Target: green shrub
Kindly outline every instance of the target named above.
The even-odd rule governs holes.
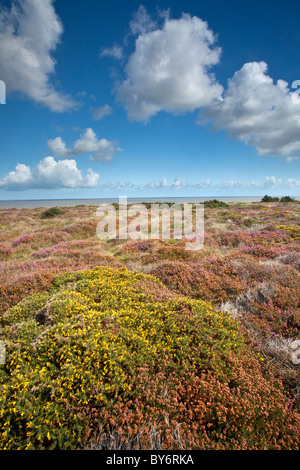
[[[41,213],[41,219],[48,219],[53,218],[57,216],[61,215],[65,212],[63,210],[57,207],[54,207],[47,209]]]
[[[205,201],[204,203],[204,207],[207,208],[228,208],[229,206],[228,204],[222,201],[220,201],[215,199],[213,200]]]
[[[283,203],[288,202],[294,202],[295,200],[296,199],[289,197],[291,196],[283,196],[285,197],[281,197],[280,202],[285,202]]]
[[[273,197],[266,195],[262,198],[261,202],[284,202],[282,203],[289,202],[294,202],[295,200],[296,199],[289,197],[291,196],[285,196],[280,198],[278,197]]]
[[[117,437],[121,449],[295,449],[299,447],[299,416],[287,402],[283,389],[272,377],[264,378],[260,366],[261,357],[246,345],[238,323],[227,313],[214,310],[210,303],[177,296],[170,297],[166,288],[154,277],[131,272],[127,269],[101,268],[63,275],[55,281],[55,289],[48,295],[36,295],[7,312],[1,335],[6,345],[6,364],[0,367],[0,449],[62,450],[88,448],[95,439],[98,447],[105,450],[108,439]],[[145,290],[147,283],[155,295]]]
[[[279,198],[277,197],[273,197],[266,195],[262,198],[261,202],[279,202]]]

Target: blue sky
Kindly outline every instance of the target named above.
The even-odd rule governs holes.
[[[0,105],[0,199],[36,199],[113,197],[226,196],[300,195],[300,81],[299,53],[300,47],[299,21],[300,5],[298,1],[265,0],[261,1],[213,0],[206,2],[187,0],[154,1],[88,0],[17,0],[13,2],[2,0],[0,4],[0,79],[6,84],[6,104]]]

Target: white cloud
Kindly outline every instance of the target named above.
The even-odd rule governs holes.
[[[138,10],[138,11],[134,13],[132,21],[130,23],[130,28],[133,34],[135,35],[144,34],[149,32],[152,31],[157,28],[157,23],[152,20],[146,9],[143,5],[141,5]]]
[[[11,190],[44,189],[80,188],[91,188],[97,186],[99,182],[100,176],[89,168],[85,177],[84,177],[81,170],[78,169],[77,164],[75,160],[68,160],[56,161],[52,156],[48,156],[39,162],[37,166],[32,169],[24,164],[17,164],[15,170],[10,172],[0,180],[0,189]]]
[[[166,177],[164,177],[157,181],[148,183],[144,185],[139,185],[140,189],[155,188],[177,188],[177,189],[181,188],[186,187],[187,183],[185,179],[181,178],[177,178],[173,181],[168,181]]]
[[[277,178],[273,176],[269,177],[265,178],[264,186],[265,188],[269,187],[280,188],[286,187],[291,188],[299,188],[300,186],[300,180],[295,179],[290,177],[285,179],[281,178]]]
[[[243,190],[248,190],[258,195],[264,191],[271,190],[282,192],[291,190],[295,192],[299,191],[300,185],[300,180],[291,177],[285,178],[277,178],[273,176],[266,176],[264,180],[260,181],[253,181],[249,182],[241,180],[227,180],[218,182],[214,182],[209,179],[203,180],[193,183],[179,177],[170,181],[165,176],[158,180],[146,183],[118,182],[108,182],[101,184],[101,188],[111,190],[134,191],[148,191],[164,189],[165,190],[197,190],[195,191],[205,190],[206,195],[210,192],[230,191],[231,192]]]
[[[158,190],[174,191],[187,190],[197,191],[204,190],[206,196],[210,193],[215,194],[221,190],[224,196],[229,190],[231,195],[236,191],[251,191],[251,194],[262,194],[264,192],[272,191],[277,194],[290,191],[292,195],[298,194],[300,187],[300,180],[292,177],[284,178],[278,178],[274,176],[266,176],[264,180],[248,182],[241,180],[228,180],[215,183],[209,179],[192,183],[180,177],[169,181],[165,176],[159,180],[146,183],[118,182],[110,182],[99,183],[100,175],[90,169],[87,170],[86,177],[78,168],[75,160],[60,160],[56,161],[52,156],[48,156],[39,162],[37,166],[32,169],[28,166],[24,164],[17,164],[15,169],[0,179],[0,189],[4,190],[13,191],[35,189],[60,189],[67,188],[71,189],[90,188],[96,187],[107,190],[119,191],[150,192]]]
[[[117,88],[117,99],[123,103],[127,111],[130,120],[145,121],[161,111],[165,111],[177,114],[192,111],[202,106],[206,106],[221,95],[223,91],[222,86],[216,82],[213,74],[209,73],[210,68],[220,61],[221,49],[215,46],[216,38],[205,22],[198,18],[185,14],[180,19],[174,20],[165,15],[163,26],[160,28],[150,20],[144,8],[131,23],[131,27],[134,32],[139,33],[135,43],[135,50],[130,57],[125,69],[126,79]]]
[[[264,180],[260,182],[253,181],[251,182],[246,182],[242,180],[229,180],[215,184],[210,184],[211,187],[219,188],[224,189],[231,189],[235,190],[244,189],[263,190],[272,189],[284,190],[285,189],[295,189],[300,188],[300,180],[295,179],[290,177],[286,178],[277,178],[273,176],[266,176]]]
[[[104,138],[98,139],[93,129],[87,128],[82,134],[79,139],[75,142],[71,148],[67,148],[66,143],[59,137],[47,141],[47,144],[52,153],[57,157],[66,159],[73,156],[81,156],[87,153],[91,153],[90,157],[91,161],[111,161],[116,154],[122,150],[119,146],[118,142],[114,141],[110,141]]]
[[[1,79],[5,81],[8,92],[15,91],[23,93],[38,103],[45,105],[53,111],[60,112],[68,110],[75,107],[75,102],[70,98],[56,91],[49,80],[55,69],[55,61],[50,53],[55,50],[63,31],[63,26],[54,9],[52,0],[16,0],[10,10],[3,7],[0,11],[0,65]]]
[[[285,160],[288,164],[289,163],[293,161],[295,161],[299,159],[299,156],[287,156],[286,158],[285,156]]]
[[[198,17],[185,14],[179,19],[170,19],[169,10],[158,14],[157,21],[153,21],[145,8],[141,6],[134,16],[130,24],[131,32],[137,36],[134,51],[130,56],[124,70],[126,79],[115,86],[117,100],[123,104],[131,121],[146,121],[161,111],[177,114],[199,110],[199,125],[211,121],[216,131],[225,130],[231,138],[241,141],[256,148],[259,156],[282,156],[288,164],[300,158],[300,89],[293,91],[300,86],[300,81],[295,81],[291,90],[284,80],[273,81],[267,72],[267,64],[263,62],[252,62],[246,64],[230,79],[226,90],[218,83],[211,71],[211,67],[219,63],[222,49],[216,45],[216,37],[205,22]]]
[[[93,119],[96,120],[100,120],[104,117],[108,115],[112,114],[112,107],[108,106],[110,105],[105,104],[104,106],[96,108],[91,108],[90,110],[92,114]]]
[[[261,156],[282,156],[288,162],[298,159],[297,155],[300,151],[300,103],[295,100],[295,92],[291,91],[285,81],[279,80],[275,83],[267,73],[267,64],[263,62],[252,62],[244,65],[241,70],[237,71],[228,83],[228,87],[221,101],[213,103],[205,110],[204,117],[212,119],[214,130],[226,130],[229,136],[233,138],[255,147]]]
[[[116,45],[115,45],[110,48],[105,48],[101,51],[100,56],[101,57],[109,57],[114,58],[118,60],[121,60],[123,56],[123,50],[122,46]]]

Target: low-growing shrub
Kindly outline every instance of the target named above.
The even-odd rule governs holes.
[[[10,258],[14,250],[13,249],[13,248],[5,243],[0,243],[0,261],[2,261],[6,260]]]
[[[54,207],[47,209],[41,213],[41,219],[49,219],[54,218],[58,216],[63,214],[64,212],[63,210],[57,207]]]
[[[266,195],[262,198],[261,202],[284,202],[282,203],[290,202],[294,202],[295,200],[295,199],[289,196],[285,196],[280,198],[278,197],[273,197]]]
[[[290,238],[287,232],[282,229],[282,227],[278,227],[277,231],[264,229],[260,231],[242,231],[238,230],[234,231],[219,232],[217,236],[219,243],[219,245],[234,248],[241,246],[261,245],[265,246],[269,246],[280,245],[290,243]]]
[[[95,207],[64,208],[60,217],[41,220],[41,210],[0,210],[0,319],[1,341],[5,341],[7,363],[0,366],[0,447],[4,449],[231,449],[299,449],[299,368],[290,361],[288,346],[292,340],[299,339],[300,319],[299,246],[298,203],[283,207],[278,204],[230,204],[226,207],[218,202],[219,211],[205,207],[205,245],[199,252],[187,251],[184,240],[99,241],[96,235]],[[275,352],[272,343],[285,344],[286,351]],[[122,260],[134,273],[122,268]],[[232,316],[216,309],[232,312]],[[154,274],[144,276],[137,272]]]
[[[255,257],[255,258],[262,259],[274,259],[278,257],[283,254],[285,250],[283,246],[279,246],[273,247],[274,246],[257,245],[253,245],[251,246],[247,246],[241,249],[240,250],[241,253],[248,254]]]
[[[215,199],[213,200],[205,201],[204,203],[204,207],[207,208],[227,208],[229,207],[227,203]]]
[[[261,202],[278,202],[279,200],[279,198],[277,197],[273,197],[266,195],[262,198]]]
[[[61,272],[69,271],[73,272],[78,270],[91,268],[95,266],[102,266],[123,267],[122,263],[110,255],[103,254],[101,248],[101,242],[95,242],[88,246],[83,242],[76,242],[68,246],[63,243],[33,254],[32,258],[27,261],[21,262],[15,261],[7,265],[3,264],[0,268],[0,319],[3,312],[20,301],[26,296],[30,295],[36,292],[42,292],[50,288],[53,279]],[[85,250],[73,249],[76,247],[84,246]]]
[[[291,227],[283,226],[277,226],[278,229],[284,231],[290,235],[292,239],[299,240],[300,240],[300,229],[299,227],[289,226]]]
[[[248,350],[238,324],[228,314],[214,310],[210,303],[178,297],[158,301],[150,294],[146,294],[139,284],[156,283],[160,291],[164,286],[152,277],[130,272],[125,269],[97,268],[61,276],[55,280],[53,292],[33,296],[5,313],[2,335],[7,348],[7,364],[0,366],[0,378],[2,393],[0,397],[0,440],[2,449],[62,450],[86,448],[107,448],[114,436],[121,449],[293,449],[298,448],[300,418],[286,398],[282,386],[270,375],[264,378],[259,365],[261,356]]]
[[[289,196],[285,196],[280,198],[280,202],[285,202],[283,203],[288,202],[294,202],[295,200],[295,199]]]
[[[12,245],[14,248],[19,247],[23,252],[26,247],[30,249],[40,248],[42,246],[48,246],[68,239],[68,235],[65,232],[57,230],[52,230],[54,231],[36,232],[24,235],[12,241]]]
[[[139,259],[144,265],[162,261],[163,260],[194,260],[198,255],[198,253],[186,249],[186,242],[182,240],[140,240],[136,241],[129,241],[120,248],[115,253],[124,258],[119,258],[126,260],[135,260]]]
[[[198,299],[206,300],[215,303],[221,303],[237,296],[246,289],[246,284],[234,273],[234,269],[221,258],[216,256],[196,262],[187,263],[176,261],[173,262],[169,261],[161,263],[151,271],[151,274],[162,280],[167,287],[176,292],[185,295]]]

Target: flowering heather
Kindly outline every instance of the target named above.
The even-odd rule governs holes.
[[[61,230],[67,234],[71,234],[74,238],[79,239],[91,237],[95,236],[96,231],[97,223],[96,221],[89,221],[81,220],[81,221],[68,225]]]
[[[15,247],[21,244],[26,243],[30,243],[35,238],[34,235],[30,234],[22,237],[14,241],[12,244]]]
[[[257,245],[253,245],[251,246],[247,246],[241,249],[240,248],[240,253],[244,254],[248,254],[257,258],[262,259],[274,259],[285,253],[285,248],[282,246],[278,246],[272,247],[274,246]]]
[[[62,240],[66,240],[68,237],[64,232],[54,231],[52,232],[40,232],[32,233],[23,236],[13,241],[12,244],[13,247],[17,247],[21,245],[30,245],[32,248],[51,243],[56,243]]]
[[[153,261],[158,262],[161,260],[171,259],[176,260],[192,260],[195,258],[196,254],[186,249],[185,245],[185,241],[181,241],[153,240],[144,240],[140,241],[128,241],[118,252],[119,256],[124,256],[126,260],[139,258],[143,264],[153,263]]]
[[[220,245],[223,245],[233,247],[256,245],[260,245],[271,246],[281,244],[289,243],[290,239],[289,235],[283,230],[273,231],[265,230],[260,231],[238,231],[220,232],[218,236],[219,241]]]
[[[225,254],[224,259],[232,268],[235,274],[245,282],[249,288],[265,281],[269,281],[271,279],[275,282],[279,277],[282,282],[289,282],[290,275],[291,271],[295,275],[296,270],[290,266],[282,264],[280,261],[266,260],[266,258],[261,259],[249,254],[241,253],[241,250],[233,250]]]
[[[296,240],[300,240],[300,229],[299,227],[289,226],[290,227],[282,226],[278,226],[277,228],[284,231],[288,233],[291,237],[292,238]]]
[[[60,255],[63,256],[69,256],[73,254],[79,254],[83,255],[88,250],[94,251],[95,255],[99,253],[104,254],[106,245],[99,241],[95,241],[83,240],[81,241],[72,241],[62,242],[58,244],[43,249],[33,253],[32,256],[34,258],[46,258],[50,256]]]
[[[0,210],[0,321],[1,339],[6,345],[6,364],[0,366],[0,449],[98,449],[103,450],[158,449],[298,450],[300,442],[300,385],[299,366],[292,363],[288,345],[292,340],[300,339],[300,283],[299,203],[292,202],[283,207],[278,203],[229,204],[228,208],[218,207],[205,209],[205,237],[203,250],[192,252],[186,251],[184,240],[98,240],[96,233],[96,207],[83,206],[67,208],[57,217],[43,219],[43,209],[21,210]],[[285,349],[275,347],[284,343]]]
[[[160,264],[150,272],[152,274],[162,280],[167,287],[183,295],[186,295],[198,299],[207,300],[216,303],[220,303],[237,296],[246,289],[246,284],[235,274],[233,269],[230,265],[225,263],[223,259],[219,257],[212,257],[195,263],[187,263],[176,261],[172,262],[168,261]]]
[[[32,258],[23,262],[17,261],[10,262],[9,264],[0,263],[0,314],[8,308],[14,305],[26,296],[36,292],[40,292],[49,289],[52,281],[60,272],[75,271],[99,265],[100,266],[108,265],[118,267],[122,266],[122,263],[111,256],[107,254],[103,254],[103,248],[100,242],[96,241],[94,242],[78,242],[67,244],[63,243],[49,248],[33,254]],[[76,250],[74,247],[81,248]]]
[[[284,309],[277,305],[278,298],[274,300],[271,300],[261,305],[254,302],[250,302],[251,313],[249,316],[253,326],[264,336],[277,336],[279,335],[284,338],[297,340],[299,338],[300,330],[300,309],[290,308]]]
[[[238,325],[228,314],[214,310],[210,303],[192,299],[176,298],[158,302],[141,290],[138,283],[156,282],[159,290],[163,285],[151,277],[132,273],[124,269],[96,268],[59,277],[56,282],[56,289],[49,293],[35,295],[6,312],[3,319],[3,336],[8,348],[7,361],[0,371],[0,379],[3,392],[0,397],[0,440],[2,449],[62,450],[88,448],[92,445],[102,449],[111,435],[118,437],[125,448],[146,449],[158,448],[167,449],[291,449],[299,446],[300,417],[287,400],[282,386],[272,378],[264,378],[260,368],[261,355],[248,350]],[[153,428],[158,439],[153,443]]]
[[[10,258],[10,257],[14,251],[12,247],[4,243],[0,243],[0,261],[6,260]]]
[[[281,263],[287,265],[289,265],[293,267],[297,270],[300,271],[300,254],[297,252],[287,252],[287,253],[283,255],[279,258]]]

